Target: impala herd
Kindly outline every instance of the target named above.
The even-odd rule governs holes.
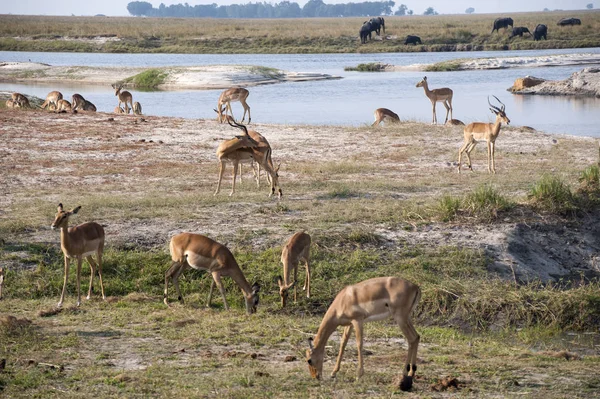
[[[322,376],[325,346],[329,338],[338,326],[344,326],[338,357],[332,373],[333,378],[339,370],[344,350],[351,333],[355,331],[358,353],[357,377],[363,376],[363,325],[367,322],[391,318],[398,324],[408,343],[408,350],[400,389],[410,390],[417,368],[417,351],[420,338],[411,321],[411,314],[419,301],[422,292],[417,285],[397,277],[378,277],[346,287],[339,292],[328,309],[314,338],[310,338],[306,358],[311,375],[319,380]],[[232,253],[227,247],[203,235],[185,232],[171,238],[169,246],[172,263],[165,273],[164,302],[168,307],[168,284],[172,282],[179,301],[184,303],[177,280],[186,269],[207,270],[213,277],[207,302],[210,307],[215,284],[219,290],[225,309],[229,309],[221,277],[228,276],[241,288],[248,314],[255,313],[259,302],[260,284],[250,285]],[[216,154],[220,167],[215,196],[219,193],[226,163],[233,164],[233,178],[230,196],[234,194],[236,177],[242,163],[250,162],[259,186],[261,168],[265,170],[271,187],[270,196],[277,190],[279,199],[283,195],[278,180],[279,165],[275,167],[271,157],[272,149],[265,137],[234,120],[230,102],[239,101],[244,108],[243,121],[248,113],[248,124],[251,120],[250,109],[246,101],[249,91],[243,88],[233,88],[224,91],[219,97],[216,112],[218,121],[241,130],[242,134],[219,144]],[[102,258],[105,242],[104,228],[93,221],[69,228],[69,218],[79,212],[81,206],[66,211],[60,203],[51,229],[60,229],[61,249],[64,255],[64,281],[58,307],[62,306],[65,296],[71,258],[77,260],[77,306],[81,304],[80,283],[83,258],[89,262],[91,271],[87,299],[91,296],[94,278],[97,270],[103,300],[105,296],[102,275]],[[294,302],[297,302],[297,284],[299,263],[304,262],[306,271],[303,289],[309,299],[311,283],[310,255],[311,237],[305,232],[297,232],[288,239],[282,250],[283,277],[277,279],[282,308],[288,304],[289,289],[294,288]],[[495,173],[494,154],[495,143],[502,123],[510,124],[504,105],[494,96],[502,107],[497,107],[488,102],[490,109],[496,116],[495,123],[474,122],[464,127],[464,142],[458,153],[458,170],[460,174],[462,154],[466,154],[468,167],[472,170],[470,155],[478,140],[486,140],[488,152],[488,173]],[[57,111],[96,111],[95,106],[80,95],[75,93],[70,104],[59,91],[50,92],[41,107]],[[423,88],[432,105],[433,123],[437,123],[435,108],[437,102],[442,102],[446,109],[445,123],[465,125],[452,117],[452,102],[453,92],[450,88],[429,89],[426,76],[415,86]],[[128,114],[132,109],[135,114],[141,114],[141,104],[133,102],[131,92],[121,90],[123,85],[114,85],[118,103],[114,113]],[[373,128],[381,123],[400,122],[399,115],[385,108],[379,108],[374,111],[375,120]],[[6,104],[12,108],[30,106],[27,97],[14,92]],[[0,267],[0,300],[5,272]]]

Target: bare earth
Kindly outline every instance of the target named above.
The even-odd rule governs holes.
[[[258,190],[252,181],[248,166],[234,196],[229,198],[231,166],[227,170],[220,195],[213,196],[217,178],[216,149],[220,142],[239,134],[238,130],[212,120],[199,120],[146,116],[142,118],[98,113],[58,114],[37,110],[0,109],[0,219],[10,220],[12,212],[29,212],[32,227],[4,240],[59,243],[59,236],[48,228],[59,201],[67,207],[82,205],[84,210],[77,222],[96,220],[105,226],[110,245],[165,248],[172,234],[184,231],[208,234],[225,242],[243,234],[257,248],[279,245],[289,235],[290,227],[332,233],[358,228],[374,231],[390,240],[390,245],[411,244],[480,248],[493,260],[492,269],[507,278],[552,280],[581,273],[594,276],[600,273],[598,236],[600,228],[595,217],[565,221],[534,214],[510,215],[491,225],[474,220],[464,223],[429,223],[409,222],[402,224],[378,221],[369,214],[379,212],[374,203],[396,205],[397,200],[408,200],[416,206],[446,194],[460,196],[482,184],[490,183],[506,196],[526,197],[524,189],[545,173],[555,173],[574,185],[580,171],[598,160],[598,140],[583,137],[551,135],[511,126],[502,128],[496,151],[497,175],[487,175],[485,145],[481,143],[473,153],[474,172],[456,173],[456,155],[463,138],[460,127],[434,126],[408,122],[376,129],[368,127],[249,125],[266,136],[271,144],[275,163],[281,162],[280,181],[284,195],[281,201],[269,197],[264,177]],[[330,194],[341,187],[351,190],[350,198],[338,198]],[[342,222],[335,222],[338,213]],[[17,263],[3,266],[17,267]]]

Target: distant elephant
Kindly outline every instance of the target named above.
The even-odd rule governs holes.
[[[513,22],[512,18],[508,17],[509,18],[497,18],[494,22],[492,32],[497,31],[501,28],[503,28],[507,29],[509,25],[510,26],[513,27]]]
[[[560,26],[575,25],[581,25],[581,20],[577,18],[563,18],[556,24]]]
[[[405,40],[405,45],[411,44],[415,45],[418,44],[422,44],[421,40],[419,36],[409,35],[408,35]]]
[[[367,42],[367,35],[370,41],[371,38],[372,26],[370,22],[365,22],[362,26],[359,31],[360,40],[363,45]]]
[[[527,33],[531,35],[531,34],[527,27],[514,27],[512,31],[512,35],[508,38],[511,39],[516,36],[518,36],[522,37],[524,33]]]
[[[547,37],[547,26],[543,24],[538,24],[535,29],[534,31],[533,38],[534,36],[534,41],[541,40],[542,36],[546,41]]]

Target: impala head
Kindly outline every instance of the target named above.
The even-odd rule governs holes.
[[[275,170],[274,168],[274,173],[272,177],[272,190],[270,195],[272,196],[275,192],[275,187],[279,188],[278,189],[278,198],[281,198],[283,195],[282,190],[279,185],[278,178],[279,177],[278,172],[280,168],[281,164],[279,161],[277,168]]]
[[[323,363],[324,352],[315,353],[313,345],[313,338],[309,338],[308,342],[310,348],[306,350],[306,358],[308,366],[310,372],[312,377],[320,380],[322,375]]]
[[[254,283],[252,287],[252,292],[250,296],[246,296],[246,309],[248,314],[251,314],[256,313],[258,304],[259,304],[259,296],[260,286],[258,283]]]
[[[72,214],[76,214],[81,209],[81,205],[69,211],[63,210],[63,206],[61,202],[58,206],[57,211],[54,222],[52,223],[51,227],[53,230],[57,228],[68,225],[68,219]]]
[[[501,104],[501,108],[499,108],[491,104],[490,100],[488,95],[488,103],[490,107],[490,111],[494,114],[496,115],[497,119],[501,119],[500,120],[508,125],[510,122],[509,118],[506,116],[505,111],[505,106],[496,96],[492,96]]]
[[[416,84],[416,87],[423,87],[423,85],[427,84],[427,77],[425,76],[424,75],[423,79]]]
[[[289,296],[288,291],[295,286],[295,281],[287,285],[286,286],[283,280],[280,275],[277,280],[279,287],[279,294],[281,298],[281,305],[283,309],[286,306],[288,297]]]
[[[213,109],[217,115],[217,120],[219,123],[223,123],[225,120],[234,119],[230,116],[225,114],[226,107],[224,105],[223,107],[219,109],[221,110]]]
[[[121,84],[113,84],[112,86],[115,90],[115,96],[119,96],[118,95],[122,89],[123,87],[123,85]]]

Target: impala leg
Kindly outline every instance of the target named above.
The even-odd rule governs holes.
[[[91,255],[87,257],[86,258],[90,266],[90,281],[88,291],[88,293],[86,297],[87,300],[90,300],[93,286],[93,278],[95,274],[96,269],[96,265]]]
[[[242,162],[240,162],[239,165],[239,179],[240,183],[243,183],[242,178]]]
[[[64,279],[62,292],[58,303],[57,306],[59,308],[61,307],[64,300],[65,295],[66,291],[67,281],[69,273],[70,259],[66,256],[64,256]]]
[[[468,166],[471,171],[473,171],[470,154],[473,149],[474,149],[476,145],[476,141],[471,142],[466,150],[466,154],[467,158]]]
[[[293,267],[294,271],[294,303],[298,302],[297,301],[297,289],[298,283],[297,285],[298,266],[299,266],[297,261],[292,267]]]
[[[165,280],[164,297],[163,301],[168,307],[168,282],[171,278],[178,296],[178,300],[182,303],[184,303],[184,301],[179,288],[178,279],[181,274],[185,268],[185,264],[173,261],[169,269],[165,273]]]
[[[398,323],[403,333],[408,344],[408,350],[404,369],[403,370],[403,378],[400,384],[400,389],[403,391],[407,391],[411,389],[414,376],[415,376],[417,368],[416,364],[418,347],[420,340],[420,336],[416,331],[410,319],[405,320],[400,317],[395,317],[396,322]]]
[[[232,185],[232,189],[229,195],[229,196],[233,196],[233,195],[235,191],[236,177],[238,169],[239,162],[235,160],[231,163],[233,163]]]
[[[97,268],[99,276],[102,298],[104,300],[106,299],[103,285],[102,270],[102,258],[103,246],[97,250],[97,257],[98,263]]]
[[[352,320],[352,324],[355,330],[357,348],[358,356],[358,360],[357,379],[363,376],[364,372],[363,353],[362,348],[363,350],[363,324],[362,320]]]
[[[491,142],[490,144],[491,148],[491,159],[492,171],[495,175],[496,172],[495,167],[495,142]]]
[[[352,323],[344,328],[343,334],[341,339],[339,352],[335,366],[331,374],[331,377],[334,378],[340,369],[344,351],[350,335],[351,335],[352,329],[353,328]]]
[[[235,122],[234,114],[233,116],[232,108],[229,101],[228,103],[227,101],[226,106],[226,115],[228,110],[229,112],[229,113],[234,120]]]
[[[306,260],[306,275],[305,282],[303,290],[306,290],[306,294],[307,298],[310,298],[310,275],[311,271],[310,270],[310,266],[308,258]]]
[[[82,261],[83,261],[82,257],[78,257],[77,260],[76,282],[77,284],[77,306],[79,307],[81,303],[80,283],[81,277],[81,271]]]
[[[463,152],[465,152],[470,143],[469,141],[465,141],[461,147],[460,148],[458,154],[458,172],[460,175],[462,163],[462,156]]]
[[[206,307],[210,307],[212,300],[213,291],[215,286],[215,283],[214,278],[211,284],[209,292],[209,295],[207,299],[207,303]]]
[[[432,122],[433,124],[437,124],[436,107],[436,101],[432,101]]]
[[[446,110],[446,113],[445,124],[448,120],[448,116],[450,112],[451,115],[451,105],[447,102],[449,101],[444,101],[443,104],[445,106]]]
[[[220,274],[217,272],[213,272],[212,275],[213,275],[213,279],[217,286],[222,296],[223,301],[225,309],[227,310],[229,309],[226,298],[225,291],[220,278]]]
[[[220,163],[219,176],[217,188],[214,194],[215,195],[217,195],[219,193],[221,184],[225,169],[225,161],[221,160],[220,159]]]

